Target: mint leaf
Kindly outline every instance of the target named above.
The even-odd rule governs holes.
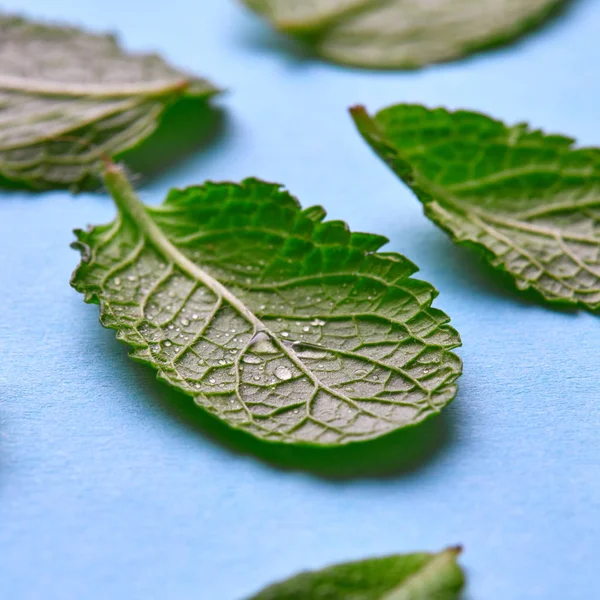
[[[251,8],[268,19],[278,29],[296,36],[308,42],[316,53],[335,62],[364,67],[399,68],[414,68],[433,63],[456,59],[475,51],[510,40],[542,21],[562,4],[562,0],[442,0],[431,2],[412,0],[318,0],[310,2],[300,2],[296,0],[242,0]]]
[[[459,336],[448,324],[448,316],[430,306],[437,293],[429,284],[411,278],[417,267],[398,253],[377,253],[385,238],[375,235],[349,232],[345,222],[322,222],[326,212],[318,206],[302,210],[295,199],[277,185],[250,179],[240,185],[212,183],[171,192],[162,207],[152,209],[141,204],[119,167],[109,164],[103,179],[120,210],[114,223],[76,232],[83,259],[71,282],[87,301],[100,304],[102,325],[118,330],[117,338],[133,347],[132,357],[156,368],[161,379],[194,398],[197,404],[234,427],[266,440],[298,444],[333,445],[368,440],[419,422],[439,411],[454,398],[462,362],[450,351],[460,344]]]
[[[154,132],[166,107],[183,97],[207,99],[218,91],[210,83],[173,68],[156,55],[127,54],[119,48],[114,36],[91,34],[72,27],[42,24],[11,16],[0,14],[0,178],[4,184],[15,183],[38,189],[67,186],[77,189],[88,184],[88,180],[95,175],[101,155],[118,155],[134,147]]]
[[[376,152],[415,193],[425,206],[425,214],[448,233],[455,242],[481,250],[493,266],[509,273],[520,290],[534,289],[549,301],[579,304],[595,310],[600,305],[600,151],[595,148],[574,149],[572,139],[556,135],[547,135],[522,124],[510,127],[481,114],[466,111],[450,112],[444,109],[429,110],[421,106],[400,105],[384,109],[372,119],[361,106],[351,110],[359,131]]]
[[[460,597],[465,581],[464,575],[457,561],[461,548],[451,548],[437,554],[420,553],[392,556],[336,565],[320,571],[302,573],[288,580],[268,587],[249,600],[339,600],[343,599],[362,600],[456,600]]]

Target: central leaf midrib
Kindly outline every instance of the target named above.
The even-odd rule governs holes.
[[[406,589],[407,585],[411,585],[421,579],[430,580],[436,577],[436,570],[440,567],[444,567],[456,557],[460,552],[460,548],[452,548],[435,555],[430,556],[429,560],[416,571],[410,574],[396,587],[385,594],[380,600],[393,600],[403,597],[403,593]]]
[[[559,236],[563,239],[582,242],[586,242],[592,244],[599,244],[600,240],[567,232],[559,229],[553,230],[553,229],[509,218],[503,215],[499,215],[473,206],[473,205],[461,202],[460,198],[452,194],[447,193],[444,189],[431,182],[430,180],[423,178],[419,172],[415,170],[421,187],[431,194],[434,199],[460,213],[466,215],[473,214],[488,221],[489,222],[504,227],[509,230],[513,230],[517,229],[523,232],[530,233],[554,239]]]
[[[208,288],[219,298],[225,299],[236,311],[253,325],[257,332],[265,330],[265,326],[248,307],[244,304],[221,283],[199,267],[174,246],[150,216],[120,167],[111,162],[107,164],[104,179],[108,189],[120,210],[129,217],[140,231],[163,256],[177,266],[194,280],[199,281]]]
[[[492,225],[492,229],[502,235],[498,227],[502,227],[509,231],[517,230],[522,232],[552,239],[560,246],[565,255],[570,257],[577,265],[595,277],[600,278],[600,273],[596,272],[591,266],[583,262],[566,246],[565,241],[583,242],[594,245],[600,245],[600,240],[570,233],[566,231],[552,229],[531,224],[501,216],[497,216],[487,211],[476,208],[472,206],[464,207],[458,198],[445,192],[436,185],[428,184],[433,188],[437,198],[441,199],[441,204],[446,203],[451,209],[464,214],[470,220],[476,224],[475,219],[479,219]],[[556,275],[523,249],[517,241],[503,235],[506,240],[510,240],[511,246],[538,268],[556,281],[575,291],[574,287],[567,283],[563,278]]]
[[[67,96],[86,98],[108,98],[136,96],[162,96],[177,91],[183,92],[192,83],[191,79],[183,77],[176,79],[164,79],[149,83],[112,85],[102,84],[83,84],[64,82],[49,82],[44,80],[6,75],[0,75],[0,89],[34,95]]]
[[[564,239],[575,241],[583,241],[590,243],[598,244],[598,241],[572,236],[533,226],[529,228],[524,224],[517,221],[513,222],[494,217],[485,211],[469,210],[461,210],[460,205],[450,201],[444,202],[444,198],[448,200],[447,196],[441,195],[442,201],[437,204],[446,206],[456,213],[462,213],[465,219],[481,229],[488,232],[524,257],[533,265],[552,279],[575,292],[576,288],[548,269],[512,238],[503,234],[497,226],[503,226],[509,231],[517,229],[524,233],[529,233],[549,238],[561,245]],[[590,266],[575,259],[572,252],[567,252],[573,260],[592,275],[596,277],[600,277]],[[491,225],[486,225],[486,219]]]

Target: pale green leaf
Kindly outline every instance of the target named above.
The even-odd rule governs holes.
[[[336,565],[319,571],[302,573],[288,580],[272,585],[249,600],[459,600],[466,580],[457,560],[461,548],[451,548],[436,554],[420,553],[392,556]]]
[[[399,105],[384,109],[372,119],[361,106],[351,110],[358,128],[365,139],[379,155],[417,195],[424,205],[426,215],[450,234],[455,241],[482,250],[493,266],[510,273],[520,290],[534,289],[548,300],[583,305],[593,310],[600,306],[600,151],[596,148],[574,148],[572,139],[557,135],[548,135],[522,124],[511,127],[481,114],[466,111],[450,112],[444,109],[429,110],[421,106]]]
[[[156,55],[126,53],[120,49],[114,36],[93,34],[71,27],[41,24],[17,17],[0,14],[0,180],[22,184],[34,188],[81,187],[97,170],[101,155],[117,155],[136,146],[154,132],[166,107],[183,97],[207,99],[218,91],[211,84],[172,67]]]
[[[250,7],[267,18],[278,29],[302,38],[320,55],[336,62],[365,67],[398,68],[414,68],[433,63],[456,59],[477,50],[506,41],[522,33],[543,20],[553,11],[562,4],[564,0],[312,0],[308,1],[286,0],[242,0]]]
[[[114,223],[76,232],[83,259],[71,282],[87,301],[101,304],[101,323],[118,331],[118,338],[133,347],[132,357],[158,369],[159,377],[190,396],[202,407],[232,426],[269,441],[326,446],[368,440],[420,422],[441,410],[454,397],[462,363],[451,350],[461,343],[444,313],[430,306],[437,293],[431,285],[412,278],[416,266],[399,254],[377,252],[386,239],[372,234],[351,233],[343,221],[324,222],[325,212],[320,206],[302,210],[295,199],[277,185],[249,179],[240,185],[223,183],[172,191],[161,208],[148,208],[141,204],[119,168],[112,165],[104,179],[120,210]]]

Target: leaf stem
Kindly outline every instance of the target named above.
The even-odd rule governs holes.
[[[363,105],[356,105],[349,108],[349,111],[359,131],[364,135],[381,134],[377,126]]]
[[[103,181],[121,213],[132,221],[140,230],[157,251],[191,277],[199,281],[213,292],[220,299],[226,300],[235,310],[255,327],[256,332],[265,330],[263,323],[234,295],[224,286],[190,260],[172,244],[148,214],[146,207],[139,198],[121,166],[117,165],[110,158],[104,157],[105,167],[103,173]]]

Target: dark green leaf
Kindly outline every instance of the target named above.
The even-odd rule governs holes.
[[[370,439],[419,422],[441,410],[455,395],[462,362],[450,351],[460,344],[458,335],[448,324],[448,316],[430,306],[437,293],[430,285],[412,278],[416,266],[399,254],[376,252],[386,238],[362,233],[351,233],[342,221],[323,222],[325,212],[319,206],[302,210],[295,199],[277,185],[249,179],[240,185],[223,183],[172,191],[161,208],[148,208],[141,204],[119,168],[113,165],[105,173],[105,181],[121,212],[113,223],[76,233],[83,258],[71,284],[89,301],[101,304],[101,323],[118,331],[118,338],[134,347],[132,358],[156,367],[160,378],[194,398],[196,403],[231,425],[266,440],[298,444],[335,445]]]
[[[42,188],[69,186],[76,189],[86,184],[88,178],[95,175],[101,155],[117,155],[134,147],[154,132],[166,107],[183,97],[207,99],[218,91],[206,81],[189,75],[170,66],[157,55],[128,54],[121,50],[113,36],[92,34],[70,27],[40,24],[16,17],[0,15],[0,179],[7,183],[14,182],[34,188]]]
[[[414,68],[437,62],[452,60],[477,50],[509,40],[540,22],[561,4],[563,0],[411,0],[316,0],[303,2],[295,0],[242,0],[250,7],[270,20],[277,29],[297,36],[308,42],[319,55],[340,63],[366,67],[397,68]]]
[[[464,584],[464,575],[457,561],[461,548],[451,548],[437,554],[419,553],[403,555],[398,555],[337,565],[315,572],[302,573],[286,581],[270,586],[255,596],[250,600],[459,600]]]
[[[483,115],[466,111],[429,110],[421,106],[399,105],[383,110],[372,119],[361,106],[351,110],[362,135],[379,155],[417,195],[424,205],[426,215],[450,234],[455,241],[482,250],[493,266],[506,271],[514,278],[519,289],[533,288],[548,300],[584,305],[592,309],[600,307],[600,151],[595,148],[573,149],[573,139],[532,130],[523,124],[510,127]]]

